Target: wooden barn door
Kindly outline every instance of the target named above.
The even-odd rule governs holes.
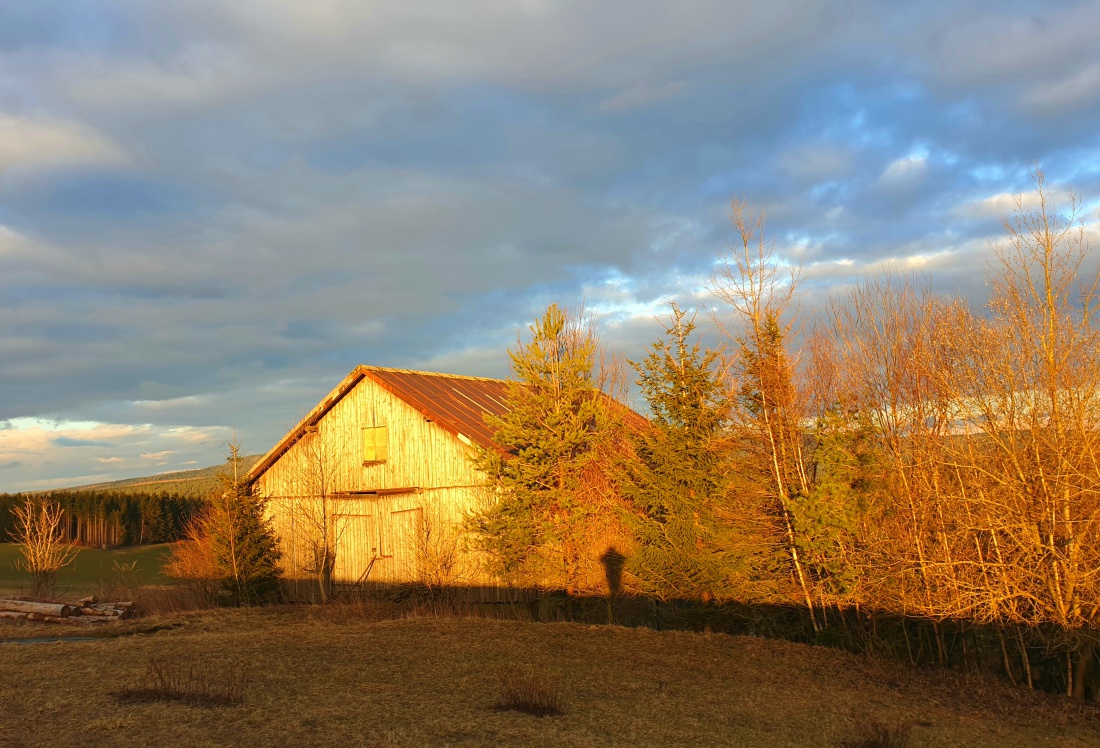
[[[394,581],[401,582],[410,582],[419,580],[418,549],[423,523],[423,511],[420,507],[407,510],[391,512],[391,523],[393,543],[392,557]]]
[[[372,559],[379,551],[379,535],[376,518],[368,514],[354,514],[342,517],[338,529],[340,535],[336,558],[336,564],[334,572],[335,582],[342,584],[351,584],[361,581],[377,581],[378,562],[364,580],[363,575],[371,564]]]

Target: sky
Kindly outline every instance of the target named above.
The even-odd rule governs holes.
[[[937,289],[981,300],[984,268],[1015,195],[1031,189],[1029,169],[1040,163],[1062,207],[1071,188],[1081,196],[1090,233],[1095,234],[1100,179],[1100,2],[978,2],[521,0],[374,2],[370,0],[102,0],[5,0],[0,5],[0,492],[76,485],[217,464],[234,434],[248,453],[263,453],[358,363],[487,376],[508,376],[507,348],[547,304],[583,305],[598,317],[604,343],[639,359],[673,298],[688,309],[708,303],[707,279],[732,240],[729,203],[738,198],[765,211],[778,257],[803,264],[809,304],[883,268],[921,272]]]

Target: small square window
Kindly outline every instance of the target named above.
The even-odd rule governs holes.
[[[363,464],[386,462],[388,455],[388,435],[386,426],[377,426],[362,428],[363,438]]]

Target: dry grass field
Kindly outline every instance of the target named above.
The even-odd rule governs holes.
[[[139,621],[131,635],[76,642],[0,645],[0,746],[278,746],[817,746],[840,745],[860,720],[912,723],[909,746],[1100,746],[1100,712],[1053,697],[1027,693],[985,680],[868,661],[839,651],[747,637],[467,618],[415,618],[377,621],[331,609],[196,612]],[[198,667],[219,682],[244,682],[244,703],[230,706],[197,706],[176,702],[122,703],[114,693],[146,687],[150,660]],[[559,681],[563,716],[542,718],[494,708],[501,695],[499,671],[513,665],[542,667],[548,679]],[[0,638],[73,632],[0,625]]]

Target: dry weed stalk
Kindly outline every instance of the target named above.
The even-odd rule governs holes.
[[[418,527],[414,528],[415,537],[411,540],[415,544],[418,579],[432,595],[438,595],[459,584],[462,578],[461,555],[461,531],[446,519],[435,505],[426,508],[420,519]]]

